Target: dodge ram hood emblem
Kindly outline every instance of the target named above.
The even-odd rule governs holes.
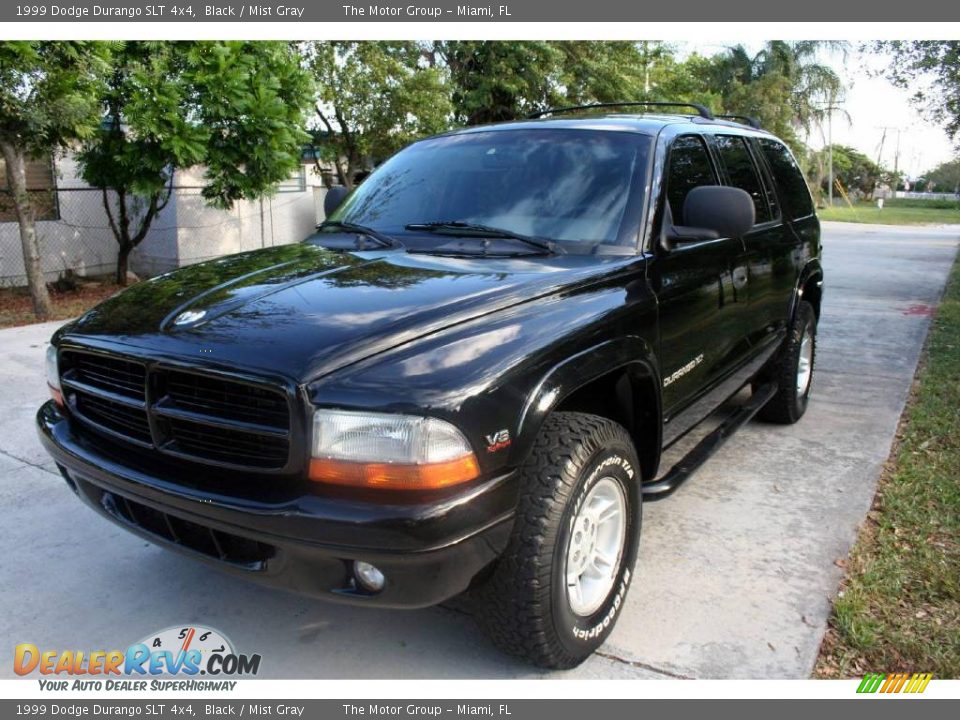
[[[202,319],[206,314],[206,310],[188,310],[178,315],[173,322],[174,325],[182,325],[194,323]]]

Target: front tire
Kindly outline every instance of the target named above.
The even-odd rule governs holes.
[[[511,541],[488,582],[479,589],[479,620],[493,641],[502,649],[542,667],[565,669],[579,665],[607,639],[622,609],[636,559],[641,523],[640,467],[631,438],[622,426],[601,416],[559,411],[545,421],[527,461],[521,466],[521,494]]]
[[[782,352],[777,362],[770,371],[769,376],[777,385],[777,392],[758,414],[758,419],[781,424],[791,424],[797,422],[805,413],[812,384],[815,358],[817,321],[814,309],[808,302],[800,300]]]

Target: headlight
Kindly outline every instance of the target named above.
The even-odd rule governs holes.
[[[468,441],[456,427],[440,419],[415,416],[331,410],[319,410],[314,413],[312,456],[310,471],[311,480],[332,484],[391,489],[436,489],[469,481],[479,476],[479,466]]]
[[[58,406],[63,407],[64,403],[63,399],[59,373],[57,348],[53,345],[47,346],[45,367],[46,369],[46,379],[51,395]]]

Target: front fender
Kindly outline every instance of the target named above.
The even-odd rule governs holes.
[[[638,335],[628,335],[598,344],[562,360],[548,371],[528,398],[521,411],[517,421],[517,442],[514,450],[515,462],[522,462],[527,456],[544,420],[575,392],[604,376],[622,371],[632,381],[648,382],[654,388],[660,388],[660,374],[655,352],[650,341]],[[657,417],[655,438],[648,438],[660,447],[662,423],[658,421],[661,415],[660,392],[653,393],[656,407],[643,409]]]

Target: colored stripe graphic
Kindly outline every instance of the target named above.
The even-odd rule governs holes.
[[[857,690],[857,693],[873,693],[877,691],[885,677],[883,674],[875,673],[867,673],[864,677],[860,685]]]
[[[870,694],[878,692],[882,694],[903,693],[916,694],[923,693],[932,678],[932,673],[893,673],[889,674],[875,673],[868,673],[862,679],[856,691],[858,693]]]

